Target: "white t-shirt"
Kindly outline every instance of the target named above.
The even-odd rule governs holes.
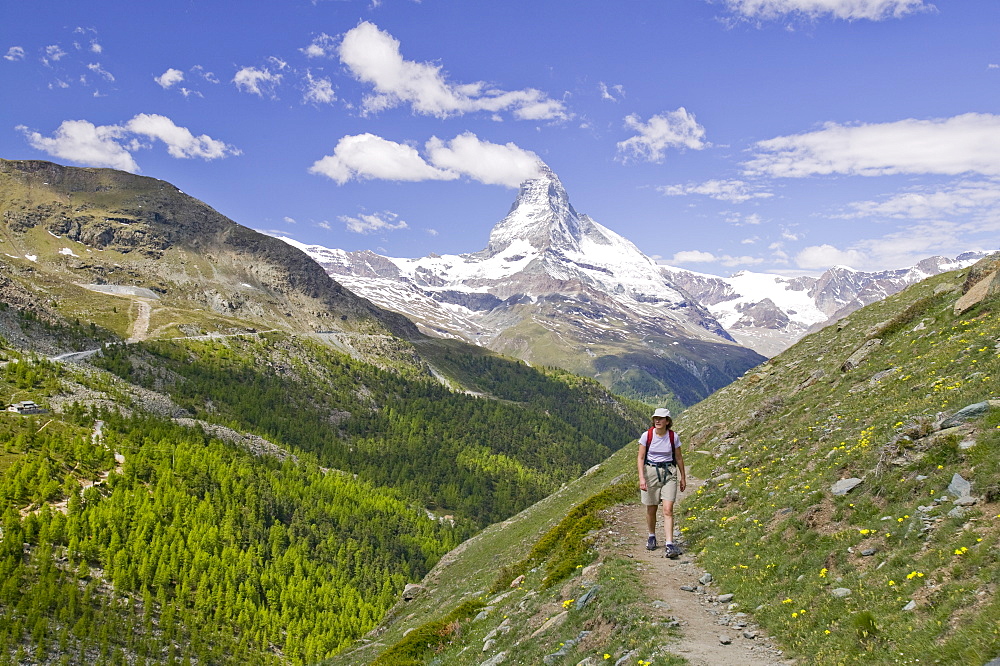
[[[651,463],[674,462],[671,448],[670,437],[670,431],[667,431],[662,437],[658,436],[654,430],[652,436],[647,452],[646,460]],[[638,444],[642,446],[646,446],[647,432],[642,433],[638,440]],[[679,436],[674,432],[674,445],[678,450],[682,446]]]

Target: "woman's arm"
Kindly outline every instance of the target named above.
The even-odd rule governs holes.
[[[646,490],[647,486],[644,471],[646,452],[647,446],[641,443],[640,443],[638,448],[637,467],[639,482],[639,486],[640,490]]]
[[[682,493],[686,487],[686,471],[681,450],[678,446],[675,451],[676,457],[677,458],[676,462],[679,473],[679,487]]]

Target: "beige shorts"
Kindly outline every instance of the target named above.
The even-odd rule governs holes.
[[[660,504],[661,500],[675,503],[678,489],[677,466],[673,464],[668,465],[665,469],[646,464],[644,470],[647,489],[640,492],[642,504],[649,506]]]

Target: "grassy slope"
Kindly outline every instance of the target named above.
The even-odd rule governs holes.
[[[939,431],[940,418],[969,404],[1000,397],[1000,321],[995,300],[956,317],[953,310],[965,273],[936,276],[804,339],[790,350],[684,413],[678,420],[692,473],[710,481],[682,506],[680,521],[691,548],[725,591],[736,593],[741,610],[748,611],[795,656],[816,664],[925,663],[978,664],[1000,654],[1000,552],[1000,459],[1000,410],[995,407],[960,430]],[[436,664],[478,664],[490,655],[481,652],[482,638],[509,616],[515,627],[496,648],[509,647],[508,663],[536,663],[547,651],[528,636],[529,620],[548,607],[553,616],[580,580],[576,570],[563,586],[544,587],[539,566],[511,596],[500,598],[507,574],[499,567],[523,558],[548,530],[584,499],[609,488],[616,477],[630,473],[633,460],[629,446],[612,456],[596,473],[573,482],[560,493],[474,538],[427,578],[429,592],[397,607],[396,620],[371,646],[343,654],[336,663],[363,663],[420,625],[436,628],[441,645],[421,657]],[[608,635],[603,646],[590,645],[552,663],[575,664],[587,654],[618,656],[651,641],[647,622]],[[952,514],[954,496],[944,500],[954,473],[972,481],[977,504]],[[633,582],[621,575],[616,583],[604,578],[605,595],[618,595],[625,617],[641,603]],[[611,609],[575,612],[556,640],[572,640],[577,626],[601,626]],[[494,610],[477,621],[471,610],[442,624],[424,624],[447,615],[463,599],[493,604]],[[865,362],[847,371],[842,365],[866,340],[881,339]],[[854,476],[864,481],[845,497],[832,496],[834,482]],[[657,663],[669,663],[652,648],[639,656]],[[846,598],[833,595],[836,587],[852,590]]]
[[[938,658],[944,663],[982,663],[1000,653],[1000,609],[996,589],[1000,576],[998,513],[1000,411],[995,408],[963,430],[939,432],[939,416],[1000,395],[1000,324],[995,301],[956,317],[953,309],[963,275],[950,272],[862,310],[803,341],[765,367],[685,414],[684,423],[696,435],[689,441],[707,454],[691,456],[693,462],[716,479],[686,508],[685,523],[703,564],[750,607],[762,606],[757,618],[792,650],[820,663],[881,663]],[[972,482],[979,504],[952,514],[954,495],[947,490],[955,473]],[[845,371],[841,365],[858,347],[875,338],[882,341],[865,363]],[[830,487],[842,478],[862,478],[862,484],[846,496],[834,497]],[[840,599],[831,593],[834,588],[851,589],[851,595]],[[915,609],[903,610],[913,600]]]

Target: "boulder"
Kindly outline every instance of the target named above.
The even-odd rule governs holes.
[[[845,495],[862,483],[862,479],[856,478],[850,478],[848,479],[842,479],[835,483],[831,488],[832,495],[841,496]]]
[[[959,410],[942,422],[940,426],[942,430],[958,426],[973,418],[981,416],[987,413],[990,408],[990,403],[987,401],[971,404]]]
[[[541,625],[536,631],[531,634],[531,638],[535,638],[552,628],[560,626],[565,623],[568,618],[569,611],[565,610],[554,616]]]
[[[404,588],[402,595],[403,601],[410,601],[427,591],[426,588],[417,584],[407,584]]]
[[[872,352],[881,345],[882,341],[879,337],[867,341],[859,348],[845,361],[841,367],[842,371],[847,372],[863,363]]]
[[[967,497],[971,497],[972,484],[960,475],[955,473],[948,487],[948,492],[960,498]]]
[[[956,315],[962,314],[976,305],[1000,293],[1000,258],[995,254],[980,261],[971,268],[963,288],[963,293],[955,303],[954,310]]]

